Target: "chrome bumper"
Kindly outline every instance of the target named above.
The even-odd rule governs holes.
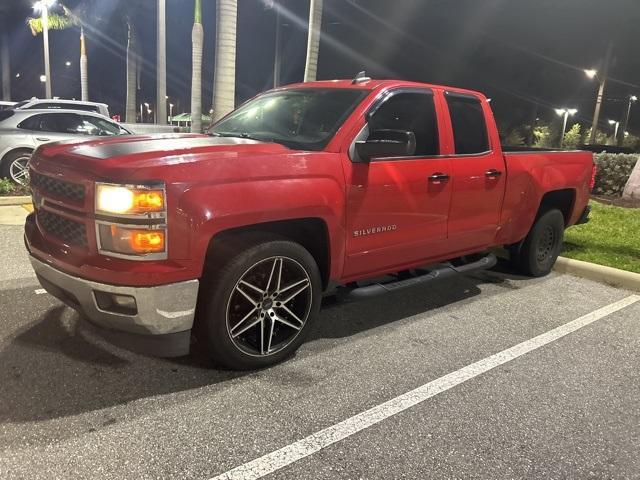
[[[144,337],[155,337],[152,342],[156,351],[161,337],[171,339],[172,345],[166,355],[161,350],[150,353],[161,356],[174,356],[188,353],[189,347],[190,330],[193,326],[199,283],[198,279],[171,284],[151,287],[138,287],[116,286],[94,282],[69,275],[35,258],[30,256],[32,266],[43,288],[49,293],[86,316],[91,323],[108,330],[129,334],[128,341],[115,343],[127,343],[125,347],[146,352],[147,348],[135,348],[136,339],[144,344]],[[109,311],[99,307],[96,297],[96,292],[129,296],[135,298],[136,314],[126,314]]]

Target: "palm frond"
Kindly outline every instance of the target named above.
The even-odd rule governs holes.
[[[65,15],[49,14],[48,19],[48,26],[49,30],[63,30],[78,24],[77,19]],[[37,18],[28,18],[27,23],[33,35],[35,36],[43,31],[42,19],[39,17]]]

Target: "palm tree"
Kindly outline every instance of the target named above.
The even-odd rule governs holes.
[[[11,93],[10,56],[8,35],[6,27],[0,35],[0,62],[2,65],[2,98],[6,101],[10,101]]]
[[[198,133],[202,133],[202,72],[203,50],[203,39],[204,35],[201,14],[201,0],[195,0],[194,17],[194,24],[192,30],[192,77],[191,100],[191,132]]]
[[[157,0],[157,88],[156,108],[157,112],[157,123],[165,125],[167,122],[167,113],[166,108],[167,104],[166,87],[166,0]]]
[[[234,109],[235,105],[235,80],[236,46],[237,4],[237,0],[217,0],[216,21],[216,40],[214,86],[213,103],[213,122],[218,120]]]
[[[307,50],[304,77],[305,82],[316,80],[319,48],[323,5],[323,0],[310,0],[310,6]]]
[[[127,34],[128,38],[126,54],[126,96],[125,119],[127,123],[136,123],[137,104],[136,100],[138,71],[138,53],[137,38],[134,26],[132,22],[131,15],[127,20]],[[139,121],[142,122],[142,117]]]
[[[85,38],[84,33],[84,29],[85,28],[81,27],[80,44],[80,69],[81,91],[81,97],[82,101],[89,101],[88,86],[88,60],[86,50]]]
[[[50,2],[42,0],[35,3],[34,9],[41,12],[41,16],[37,18],[28,18],[27,23],[30,28],[33,35],[35,36],[39,33],[43,34],[44,60],[46,84],[46,98],[52,98],[52,93],[51,78],[49,58],[49,30],[62,30],[68,28],[76,23],[77,19],[68,14],[69,12],[63,7],[63,15],[56,14],[49,11],[51,7]]]

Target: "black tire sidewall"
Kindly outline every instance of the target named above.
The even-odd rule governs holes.
[[[206,335],[206,340],[210,355],[217,364],[226,368],[237,370],[246,370],[263,368],[280,362],[292,355],[304,341],[310,330],[319,311],[321,302],[322,284],[319,269],[312,255],[299,244],[285,240],[275,240],[254,245],[240,251],[223,264],[219,270],[211,272],[212,282],[208,285],[202,285],[205,289],[203,302],[204,314],[199,320],[203,323],[201,331]],[[261,260],[277,256],[288,257],[298,262],[311,278],[312,302],[308,318],[303,328],[294,340],[282,350],[269,356],[260,357],[248,355],[237,348],[229,336],[226,323],[226,314],[227,304],[237,282],[246,271]]]
[[[537,277],[547,275],[553,267],[561,251],[565,226],[563,213],[556,209],[552,209],[539,216],[525,241],[520,253],[520,263],[523,270],[530,275]],[[537,247],[543,234],[547,227],[553,228],[554,234],[554,244],[552,250],[544,260],[540,261],[537,257]]]

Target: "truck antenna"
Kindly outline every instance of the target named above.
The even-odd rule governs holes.
[[[354,85],[356,84],[363,83],[367,82],[371,80],[371,78],[366,76],[366,72],[364,71],[360,71],[354,78],[351,83]]]

